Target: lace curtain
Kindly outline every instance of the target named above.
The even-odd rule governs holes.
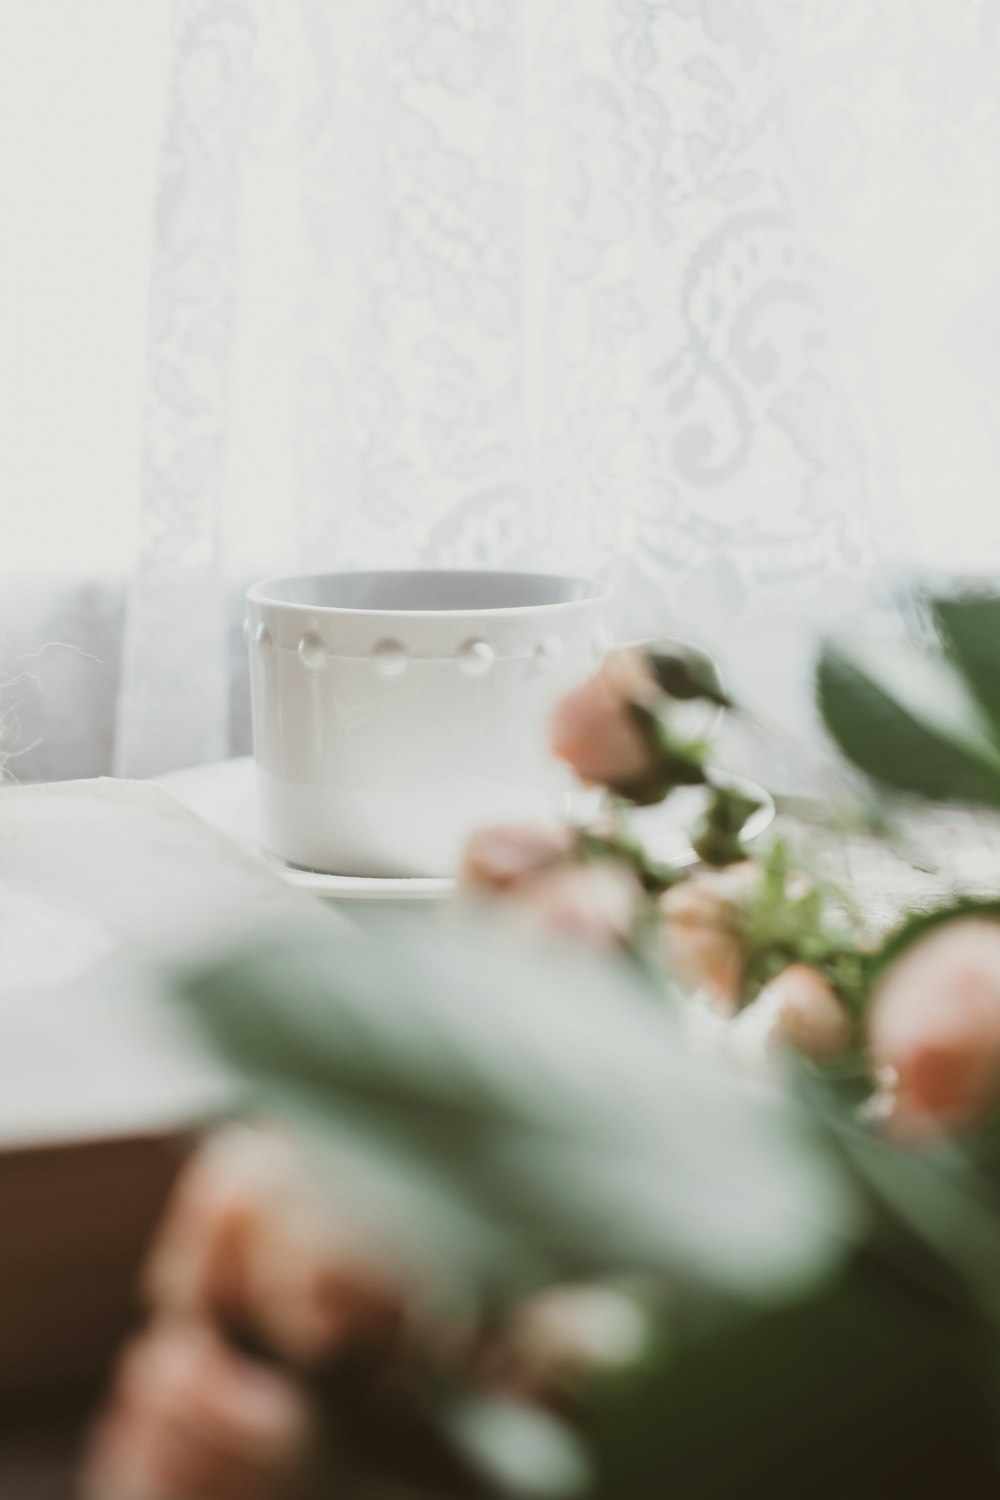
[[[808,643],[825,622],[861,619],[911,566],[992,569],[1000,554],[1000,6],[989,0],[478,0],[175,0],[170,74],[156,198],[140,504],[140,554],[129,592],[114,757],[118,772],[146,775],[244,749],[238,587],[252,573],[362,565],[526,566],[609,575],[620,591],[622,637],[671,630],[714,644],[741,685],[791,723],[805,724]]]

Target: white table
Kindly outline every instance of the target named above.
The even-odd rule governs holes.
[[[45,1392],[95,1378],[135,1312],[132,1293],[139,1262],[186,1143],[197,1126],[231,1103],[232,1087],[221,1071],[194,1052],[169,1004],[162,966],[196,960],[208,950],[259,934],[271,922],[324,932],[343,924],[337,914],[287,886],[262,860],[244,851],[151,783],[99,780],[0,788],[0,1426],[15,1394],[38,1388],[37,1412],[45,1418]],[[28,1494],[29,1458],[8,1455],[0,1436],[0,1495]]]
[[[205,1084],[188,1056],[181,1058],[155,995],[155,965],[195,961],[203,951],[256,934],[270,922],[327,927],[343,919],[289,887],[265,862],[224,837],[153,784],[101,779],[0,789],[0,1144],[154,1128],[199,1114],[206,1107]]]
[[[260,843],[254,761],[249,756],[182,770],[159,777],[157,782],[194,812],[280,876],[286,885],[336,906],[344,913],[366,922],[390,913],[397,917],[402,910],[429,909],[447,897],[455,885],[452,880],[434,878],[384,879],[328,876],[294,868],[268,853]]]

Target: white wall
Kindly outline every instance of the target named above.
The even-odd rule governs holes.
[[[143,358],[153,183],[167,70],[170,0],[0,0],[0,571],[117,568],[133,558],[144,371]]]

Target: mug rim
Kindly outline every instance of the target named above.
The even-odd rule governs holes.
[[[495,569],[402,568],[398,569],[355,569],[273,575],[250,584],[246,594],[248,603],[333,617],[376,616],[390,618],[440,619],[537,613],[614,600],[614,588],[602,580],[578,574],[563,574],[546,571]],[[484,579],[572,584],[583,586],[585,591],[575,598],[553,599],[540,603],[426,609],[352,605],[328,605],[281,598],[272,591],[278,586],[297,581],[338,579],[400,580],[420,576],[455,579]]]

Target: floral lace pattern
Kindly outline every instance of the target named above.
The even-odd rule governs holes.
[[[148,327],[147,405],[140,496],[140,554],[128,614],[114,761],[119,773],[141,775],[226,754],[227,675],[223,579],[219,546],[221,497],[225,470],[228,392],[231,376],[240,171],[256,24],[248,7],[180,0],[175,10],[175,59],[160,162]]]
[[[672,628],[727,643],[740,669],[791,696],[798,665],[778,658],[804,639],[801,620],[851,608],[898,524],[876,525],[900,479],[891,462],[901,412],[884,417],[893,374],[871,329],[883,281],[865,281],[865,236],[901,164],[900,215],[947,179],[950,209],[977,201],[983,163],[996,164],[996,28],[990,4],[908,0],[884,9],[856,0],[295,0],[177,0],[176,51],[151,307],[142,566],[132,598],[118,757],[121,770],[146,773],[222,754],[227,735],[222,577],[228,569],[370,565],[534,566],[604,573],[620,587],[624,636]],[[996,277],[961,313],[950,352],[979,391],[977,442],[996,448],[997,353],[982,332],[999,308]],[[881,140],[880,99],[892,100],[891,139]]]

